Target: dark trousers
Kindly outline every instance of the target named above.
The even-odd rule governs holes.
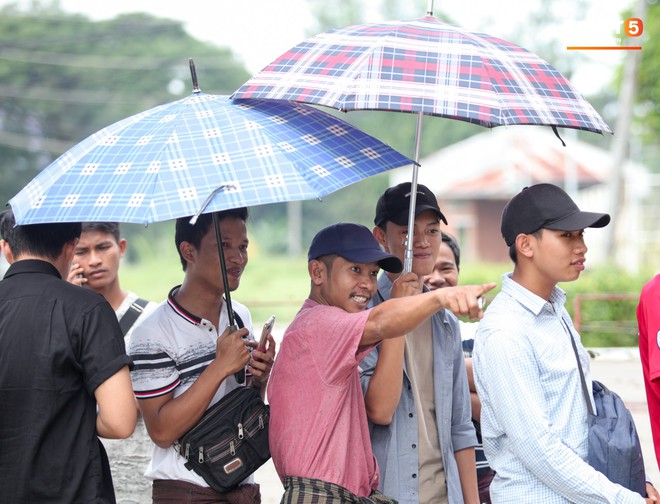
[[[341,486],[316,479],[286,476],[284,480],[285,491],[280,504],[334,504],[338,503],[359,504],[397,504],[397,501],[388,497],[377,491],[373,491],[369,497],[360,497]]]
[[[225,493],[219,493],[211,488],[203,487],[186,482],[175,480],[154,480],[152,492],[153,504],[261,504],[261,499],[259,485],[255,484],[249,484],[241,485],[232,491]]]

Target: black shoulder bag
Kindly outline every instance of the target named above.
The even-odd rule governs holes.
[[[253,473],[270,458],[268,429],[270,414],[269,406],[262,401],[259,390],[249,386],[240,386],[224,396],[204,413],[200,421],[177,441],[174,446],[178,453],[186,459],[185,467],[201,476],[211,488],[220,493],[225,493],[235,488],[246,478]],[[243,327],[242,321],[236,317],[239,326]]]

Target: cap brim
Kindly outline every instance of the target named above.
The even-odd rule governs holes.
[[[579,211],[549,224],[545,224],[543,228],[562,231],[573,231],[588,228],[602,228],[609,224],[610,220],[609,214]]]
[[[381,250],[370,249],[354,249],[349,252],[338,254],[348,260],[364,264],[376,263],[384,270],[393,273],[400,273],[403,269],[403,264],[399,258],[391,254],[389,254]]]
[[[426,205],[416,205],[415,212],[416,217],[422,213],[426,211],[430,210],[437,214],[440,219],[447,225],[448,223],[443,213],[436,208],[432,206]],[[399,214],[396,218],[392,218],[391,221],[398,225],[407,225],[408,223],[409,214],[407,210],[406,212]]]

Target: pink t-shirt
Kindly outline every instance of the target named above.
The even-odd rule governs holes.
[[[367,496],[378,486],[379,474],[370,441],[364,400],[359,378],[358,364],[374,346],[358,347],[369,312],[349,313],[337,307],[321,305],[308,299],[285,332],[268,384],[268,399],[271,409],[269,433],[270,448],[274,464],[281,479],[287,476],[314,478],[339,485],[362,497]]]
[[[656,461],[660,468],[660,274],[658,274],[643,287],[637,311],[637,315],[639,331],[639,348],[644,377],[649,413],[656,456]]]

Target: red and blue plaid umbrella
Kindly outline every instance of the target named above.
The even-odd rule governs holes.
[[[470,122],[486,127],[505,125],[540,125],[571,128],[601,133],[612,131],[595,110],[554,67],[533,53],[512,43],[486,34],[472,32],[440,21],[430,15],[421,19],[356,25],[324,32],[302,42],[283,54],[248,81],[233,94],[234,99],[252,98],[289,100],[332,107],[343,111],[360,110],[378,110],[418,113],[418,123],[414,159],[418,162],[422,115],[431,115]],[[411,240],[406,257],[406,271],[412,259]],[[417,167],[413,166],[413,188],[417,182]],[[413,190],[411,205],[413,210],[416,194]],[[414,212],[410,212],[410,227],[414,221]]]
[[[535,54],[510,42],[482,33],[475,33],[428,16],[420,19],[356,25],[321,33],[302,42],[280,56],[235,92],[233,98],[256,98],[290,100],[327,106],[344,111],[359,110],[378,110],[421,113],[466,121],[488,127],[504,125],[541,125],[581,129],[599,133],[612,131],[596,111],[555,68]]]

